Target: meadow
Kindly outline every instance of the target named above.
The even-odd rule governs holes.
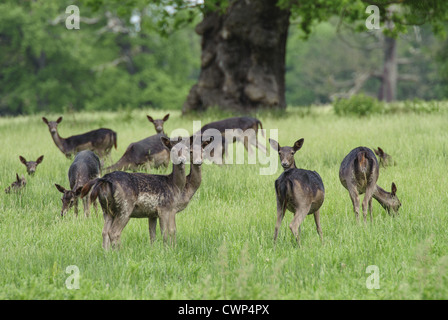
[[[448,119],[446,108],[426,113],[413,112],[372,115],[368,117],[336,116],[331,107],[306,109],[288,108],[284,114],[263,112],[256,115],[262,122],[265,129],[278,129],[278,140],[281,145],[291,145],[300,138],[305,138],[304,146],[295,155],[297,167],[316,171],[322,176],[326,191],[325,201],[321,209],[321,221],[324,243],[320,242],[312,216],[307,217],[302,225],[301,247],[297,246],[289,229],[292,213],[286,212],[276,245],[273,240],[276,211],[274,182],[283,170],[279,165],[274,175],[259,175],[261,164],[217,165],[204,164],[202,184],[187,208],[177,215],[177,244],[174,248],[164,244],[157,225],[157,241],[150,245],[147,219],[132,219],[123,231],[120,250],[104,251],[101,247],[103,219],[100,209],[88,218],[83,217],[81,202],[79,216],[75,218],[73,210],[61,219],[61,195],[54,186],[55,182],[68,188],[67,172],[71,162],[56,148],[41,117],[55,120],[59,115],[40,115],[0,118],[0,135],[2,146],[0,155],[0,299],[448,299],[448,181],[446,174],[448,159]],[[373,223],[356,222],[348,192],[340,184],[338,173],[340,162],[349,151],[358,146],[381,147],[395,159],[397,166],[380,169],[378,185],[389,191],[393,181],[398,186],[397,194],[402,204],[398,217],[391,217],[374,199],[373,206]],[[146,120],[146,113],[158,119],[169,112],[171,116],[164,126],[168,134],[176,128],[184,128],[192,132],[192,120],[201,120],[203,124],[225,117],[208,112],[201,116],[182,117],[178,110],[135,110],[131,111],[66,113],[59,127],[59,134],[64,137],[100,127],[110,128],[118,132],[118,149],[112,151],[112,160],[117,161],[128,145],[155,133],[153,125]],[[2,191],[14,180],[16,172],[27,177],[27,187],[17,194],[6,194]],[[19,155],[33,161],[43,153],[44,158],[33,177],[28,176]],[[76,266],[79,271],[79,289],[68,289],[66,282],[72,273],[66,271],[68,266]],[[378,289],[369,289],[369,266],[377,266]],[[151,171],[167,175],[170,168]]]

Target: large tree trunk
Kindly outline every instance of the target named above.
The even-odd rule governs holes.
[[[204,110],[211,106],[216,106],[227,109],[238,110],[252,110],[259,107],[272,108],[285,108],[285,55],[290,12],[277,7],[277,0],[236,0],[231,2],[225,13],[213,12],[205,13],[203,20],[196,28],[196,32],[202,36],[201,72],[197,83],[191,89],[183,108],[183,113],[187,113],[192,110]]]
[[[396,39],[386,36],[385,38],[384,61],[383,74],[382,72],[381,81],[382,79],[380,90],[378,95],[378,99],[389,102],[395,100],[396,96],[396,91],[398,75],[397,64],[397,59],[396,52],[397,44]]]

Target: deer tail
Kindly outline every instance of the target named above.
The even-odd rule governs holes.
[[[357,158],[358,158],[358,162],[360,170],[363,173],[367,173],[367,170],[369,166],[369,162],[366,156],[366,152],[365,151],[361,151],[363,152],[358,153]]]
[[[261,121],[259,120],[257,120],[257,125],[260,127],[262,136],[265,137]]]
[[[115,149],[117,149],[117,133],[115,132],[113,132],[113,140]]]

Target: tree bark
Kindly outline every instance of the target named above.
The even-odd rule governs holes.
[[[236,0],[231,2],[225,13],[213,12],[205,13],[203,20],[196,28],[196,32],[202,36],[201,70],[198,81],[191,89],[183,107],[183,114],[193,110],[204,110],[212,106],[233,110],[253,110],[260,107],[267,108],[285,108],[285,56],[290,14],[289,10],[277,8],[277,0]]]
[[[378,99],[380,100],[389,102],[395,100],[396,96],[396,91],[398,75],[396,51],[397,45],[396,39],[386,36],[385,39],[384,62],[383,73],[381,77],[381,85],[380,90],[378,95]]]

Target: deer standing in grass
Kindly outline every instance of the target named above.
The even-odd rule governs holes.
[[[105,168],[105,172],[110,172],[118,170],[131,170],[135,171],[144,166],[154,167],[157,168],[161,166],[166,167],[168,166],[170,158],[169,151],[165,147],[161,141],[161,137],[167,137],[163,128],[164,123],[169,119],[169,113],[163,117],[165,118],[155,120],[148,115],[147,117],[150,122],[154,124],[157,134],[136,142],[130,144],[121,158],[112,166]]]
[[[70,189],[68,190],[58,184],[54,184],[57,190],[63,193],[61,216],[64,216],[70,208],[74,206],[75,215],[78,216],[78,200],[83,186],[93,179],[98,178],[101,174],[99,158],[91,150],[83,150],[76,155],[74,160],[69,169],[68,176],[70,185]],[[83,201],[84,213],[87,218],[90,214],[90,199],[87,197],[81,200]]]
[[[317,172],[297,168],[295,163],[294,154],[303,146],[304,140],[303,138],[294,143],[293,147],[281,147],[274,139],[269,139],[271,147],[279,153],[279,157],[284,171],[275,182],[275,187],[277,203],[277,218],[274,235],[274,241],[276,241],[281,223],[284,217],[286,209],[293,213],[294,217],[290,225],[290,228],[298,244],[300,245],[300,228],[301,224],[307,215],[313,214],[317,230],[321,241],[323,241],[322,232],[320,224],[320,209],[324,201],[325,193],[324,185],[320,176]]]
[[[362,209],[365,223],[368,209],[371,221],[373,221],[372,210],[372,198],[375,198],[387,211],[390,215],[390,210],[396,213],[400,209],[401,203],[396,195],[397,188],[394,182],[392,183],[391,192],[386,191],[377,185],[377,181],[379,176],[379,168],[377,160],[372,150],[366,147],[359,147],[352,150],[342,161],[339,172],[339,177],[342,185],[348,190],[354,209],[356,220],[359,221],[359,211],[360,209],[359,194],[365,194],[362,204]]]
[[[85,197],[91,189],[91,202],[98,198],[103,211],[104,225],[102,233],[103,241],[103,248],[107,250],[111,247],[119,247],[121,234],[124,228],[131,218],[148,218],[149,224],[149,233],[151,242],[155,241],[157,219],[159,219],[160,228],[165,242],[169,239],[173,245],[176,241],[176,229],[175,218],[178,202],[182,196],[186,183],[185,164],[189,150],[180,137],[177,141],[171,141],[168,137],[161,136],[162,143],[170,150],[172,155],[173,169],[170,175],[160,175],[141,173],[131,173],[119,171],[115,171],[107,174],[86,184],[81,193],[81,197]]]
[[[38,165],[43,161],[44,157],[42,154],[40,157],[38,157],[36,161],[27,161],[23,156],[19,156],[20,161],[26,166],[27,173],[30,175],[34,175]]]
[[[252,145],[259,149],[266,154],[266,148],[258,142],[258,128],[263,129],[261,121],[258,119],[250,117],[233,117],[209,123],[203,126],[199,132],[202,136],[207,129],[215,129],[219,131],[222,137],[221,146],[222,159],[224,159],[229,144],[238,141],[243,143],[249,155],[253,154]],[[233,133],[231,137],[232,141],[228,141],[226,138],[226,130],[233,130]],[[207,138],[206,133],[205,136]]]
[[[57,129],[58,125],[62,120],[64,118],[60,117],[55,121],[49,121],[44,116],[42,119],[45,124],[46,122],[53,140],[55,144],[66,157],[70,158],[74,155],[83,150],[90,150],[96,153],[101,158],[109,156],[112,148],[113,147],[117,148],[117,134],[113,130],[105,128],[90,131],[83,134],[71,136],[67,138],[62,138],[59,134]]]

